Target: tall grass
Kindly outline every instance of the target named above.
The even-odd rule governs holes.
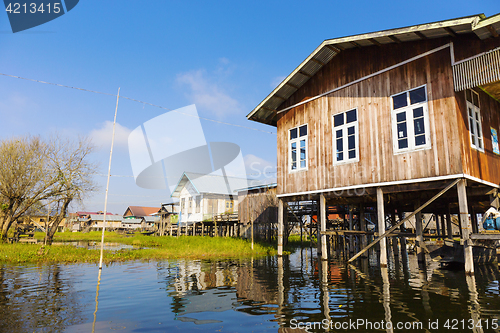
[[[188,236],[174,237],[154,237],[137,234],[130,236],[110,232],[105,234],[105,241],[134,245],[138,249],[131,250],[105,251],[104,256],[105,262],[133,260],[151,260],[181,258],[199,259],[204,258],[235,258],[276,254],[275,248],[271,245],[255,243],[252,251],[250,241],[236,238]],[[56,262],[99,262],[99,251],[75,247],[71,245],[61,245],[45,246],[34,244],[0,244],[0,262],[21,263]],[[96,241],[100,242],[102,232],[92,232],[88,233],[56,233],[54,241],[68,241],[75,240]],[[43,239],[43,233],[35,235],[37,239]]]

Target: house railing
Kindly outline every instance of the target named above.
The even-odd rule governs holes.
[[[455,62],[453,65],[453,75],[455,91],[461,91],[475,87],[495,82],[500,80],[500,48],[495,49],[484,53],[482,53],[470,58]]]

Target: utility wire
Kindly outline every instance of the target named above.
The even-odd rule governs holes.
[[[27,78],[3,73],[0,73],[0,75],[8,77],[20,79],[38,83],[46,84],[61,87],[72,89],[104,95],[117,97],[125,99],[146,105],[174,112],[188,116],[194,117],[198,118],[202,120],[209,121],[221,124],[257,131],[266,133],[276,135],[277,133],[254,128],[242,125],[234,124],[203,117],[193,115],[181,112],[168,108],[158,105],[128,97],[124,96],[118,96],[115,94],[108,93],[82,88],[76,87],[55,83],[48,82],[40,80]]]

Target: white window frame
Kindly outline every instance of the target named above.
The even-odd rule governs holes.
[[[431,148],[430,128],[428,106],[428,93],[426,85],[422,85],[390,96],[391,104],[391,110],[393,141],[393,150],[395,155],[422,150],[429,149]],[[415,135],[413,110],[418,108],[423,107],[423,112],[425,135],[424,133],[425,140],[425,144],[416,146],[415,141]],[[398,139],[399,139],[399,135],[397,127],[397,115],[403,112],[405,112],[408,147],[400,149]],[[425,101],[413,104],[410,104],[410,92],[422,88],[423,86],[425,90]],[[393,97],[400,95],[406,93],[407,105],[398,109],[394,109],[394,101]]]
[[[290,129],[287,131],[288,139],[288,168],[290,173],[307,170],[308,168],[308,158],[309,154],[308,149],[308,143],[309,127],[307,123],[305,123]],[[300,145],[301,141],[305,141],[305,166],[303,167],[300,166],[301,162],[300,155]],[[297,158],[296,162],[297,164],[296,169],[292,169],[292,144],[295,143],[297,148],[296,154]],[[307,128],[307,134],[303,136],[300,136],[300,128],[304,126],[308,127]],[[297,128],[297,138],[291,140],[291,131]]]
[[[359,115],[358,108],[355,108],[339,113],[332,115],[332,126],[333,158],[333,164],[338,165],[359,162]],[[349,158],[348,153],[349,152],[348,145],[348,128],[352,128],[350,127],[354,127],[355,133],[354,132],[355,142],[355,158]],[[341,161],[337,161],[337,138],[336,132],[340,130],[342,131],[343,149],[344,159]],[[356,119],[354,122],[346,123],[347,119],[346,117],[347,113],[354,110],[356,111]],[[343,114],[344,119],[344,123],[336,127],[335,124],[334,117]]]
[[[479,94],[471,89],[467,89],[465,92],[466,101],[469,132],[471,146],[472,148],[484,153],[484,138],[482,124],[482,120],[480,111],[480,107]],[[474,94],[476,96],[478,105],[473,104],[473,98]],[[467,91],[471,91],[471,102],[467,97]]]

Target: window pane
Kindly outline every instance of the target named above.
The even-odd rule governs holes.
[[[349,127],[348,130],[348,135],[354,135],[355,133],[355,127],[353,126],[351,127]]]
[[[334,118],[334,126],[336,127],[344,124],[344,115],[343,113],[341,114],[335,115]]]
[[[299,134],[300,137],[308,135],[307,134],[307,125],[304,125],[300,127],[299,130],[300,133]]]
[[[478,138],[478,148],[483,149],[483,140],[480,138]]]
[[[396,109],[407,106],[407,94],[405,93],[400,94],[395,96],[393,96],[393,101],[394,109]]]
[[[404,112],[400,113],[399,112],[396,116],[396,118],[397,122],[401,122],[406,120],[406,113]]]
[[[407,139],[400,139],[402,140],[398,140],[398,147],[399,149],[403,149],[408,147],[408,143]]]
[[[356,110],[352,110],[347,112],[346,113],[346,123],[349,123],[357,120],[357,117]]]
[[[339,139],[337,139],[337,148],[336,146],[337,152],[342,152],[343,150],[343,139],[341,138]]]
[[[468,89],[466,91],[466,100],[472,103],[471,91]]]
[[[475,134],[474,120],[471,118],[469,118],[469,123],[470,123],[469,125],[471,126],[469,126],[471,134],[474,136]]]
[[[397,124],[398,138],[406,138],[407,136],[407,129],[406,122],[401,123]]]
[[[305,140],[302,140],[300,143],[300,148],[301,146],[300,153],[300,158],[301,160],[305,160],[306,159],[306,155]]]
[[[337,130],[336,133],[336,138],[341,138],[342,136],[342,130]]]
[[[425,87],[423,87],[410,91],[410,103],[413,104],[414,104],[426,101],[425,91]]]
[[[355,136],[353,135],[348,137],[348,150],[355,149]]]
[[[413,116],[414,118],[423,117],[423,107],[420,107],[413,110]]]
[[[292,165],[291,169],[292,167],[292,170],[294,170],[296,169],[296,162],[293,162]]]
[[[477,124],[477,131],[476,133],[479,138],[482,137],[481,128],[480,130],[480,125],[479,123],[475,123]]]
[[[306,166],[306,161],[305,160],[301,160],[300,165],[301,168],[305,168]]]
[[[297,138],[297,128],[293,128],[295,129],[291,129],[290,132],[290,139],[294,139]]]
[[[421,136],[416,136],[415,139],[415,145],[417,146],[421,145],[425,145],[426,140],[425,139],[425,135],[419,135]]]
[[[337,161],[342,161],[343,159],[343,154],[344,153],[340,152],[338,153],[337,154]]]
[[[479,107],[479,102],[478,97],[479,97],[477,93],[472,92],[472,102],[475,106]]]
[[[292,162],[296,162],[296,152],[294,149],[292,152],[291,159],[292,157]]]
[[[414,129],[415,135],[423,134],[425,133],[424,124],[424,118],[414,119]]]
[[[354,150],[352,150],[348,152],[348,157],[349,159],[353,159],[356,158],[356,151]]]

